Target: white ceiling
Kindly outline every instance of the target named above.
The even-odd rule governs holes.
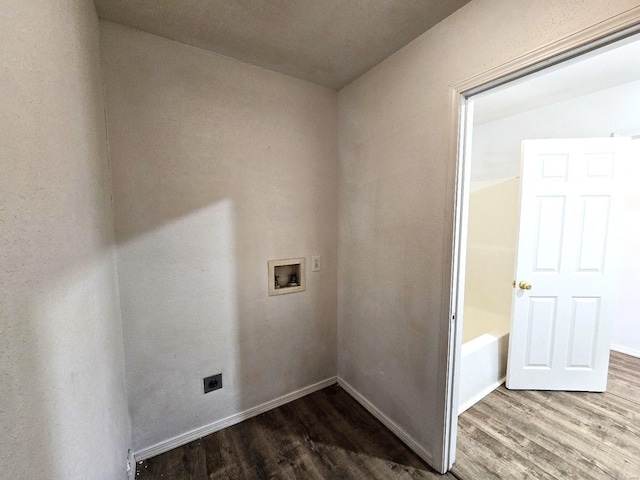
[[[340,89],[471,0],[135,0],[95,0],[97,11],[101,18],[171,39],[331,88]]]
[[[640,34],[639,34],[587,54],[489,91],[476,97],[474,112],[474,124],[478,125],[535,109],[627,83],[640,80]]]

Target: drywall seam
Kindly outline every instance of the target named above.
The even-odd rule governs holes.
[[[382,423],[414,452],[429,464],[432,464],[433,459],[430,453],[426,450],[414,439],[361,394],[352,386],[342,378],[338,377],[337,380],[338,385],[342,388],[368,411]]]
[[[312,393],[327,387],[333,385],[337,382],[337,377],[331,377],[324,380],[295,391],[270,401],[235,414],[209,424],[187,432],[134,453],[134,457],[136,461],[141,461],[168,451],[181,446],[210,434],[221,430],[291,402]]]

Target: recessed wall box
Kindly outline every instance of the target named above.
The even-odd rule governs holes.
[[[295,259],[274,260],[268,261],[268,287],[269,295],[279,295],[304,291],[306,288],[306,258],[293,258]]]

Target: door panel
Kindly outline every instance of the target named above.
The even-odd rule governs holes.
[[[600,319],[600,298],[595,297],[589,298],[580,298],[572,297],[571,322],[571,331],[569,339],[570,350],[568,355],[567,368],[582,368],[593,369],[597,351],[597,341]]]
[[[576,240],[580,243],[577,246],[579,252],[578,263],[576,271],[583,273],[587,272],[592,273],[603,273],[606,255],[606,247],[608,235],[611,202],[611,198],[608,194],[607,196],[583,196],[579,199],[581,203],[580,214],[578,221],[581,226],[579,235]]]
[[[563,228],[565,217],[565,197],[561,196],[538,196],[536,200],[538,204],[538,212],[536,225],[537,233],[537,243],[532,250],[534,258],[534,271],[539,273],[542,272],[559,272],[562,247],[563,233]]]
[[[552,364],[552,359],[556,318],[557,308],[557,299],[554,297],[529,297],[527,335],[526,345],[527,350],[526,367],[550,368]]]
[[[507,378],[507,387],[514,389],[535,389],[604,391],[606,387],[616,248],[613,244],[622,208],[623,194],[622,190],[623,168],[630,151],[630,139],[604,138],[600,139],[572,139],[532,140],[523,142],[521,185],[521,212]],[[531,290],[519,288],[521,280],[532,285]]]

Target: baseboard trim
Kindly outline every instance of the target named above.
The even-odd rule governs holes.
[[[622,346],[616,345],[612,345],[611,344],[610,349],[620,353],[626,354],[637,358],[640,358],[640,350],[637,350]]]
[[[367,399],[348,383],[338,376],[337,382],[343,389],[375,417],[388,428],[403,442],[413,451],[432,467],[433,465],[433,456],[427,451],[414,439],[406,432],[383,413]]]
[[[496,389],[506,381],[506,376],[488,386],[475,395],[473,397],[463,404],[458,406],[458,415],[463,413],[492,392]]]
[[[217,421],[190,431],[136,452],[134,454],[135,460],[138,462],[166,452],[172,449],[186,444],[192,441],[241,422],[298,399],[302,397],[337,383],[337,377],[331,377],[319,382],[308,386],[252,408],[232,415]]]

